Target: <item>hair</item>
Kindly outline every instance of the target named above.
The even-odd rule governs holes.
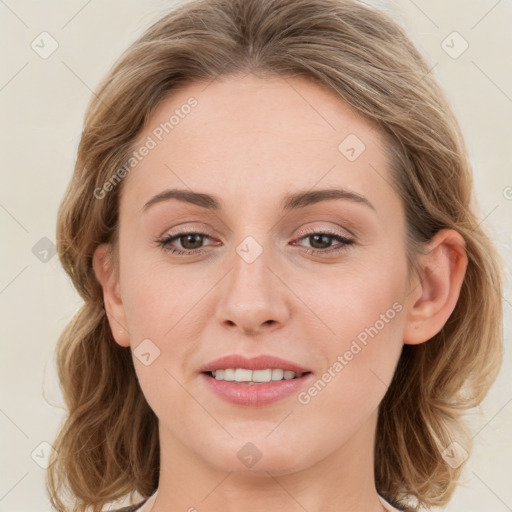
[[[104,307],[102,290],[93,270],[92,255],[100,243],[116,243],[121,182],[99,200],[95,193],[127,163],[137,138],[160,103],[174,91],[189,84],[248,73],[269,77],[304,77],[329,88],[382,132],[389,144],[392,184],[401,197],[405,213],[408,265],[418,273],[417,257],[436,233],[445,228],[455,230],[465,239],[468,265],[456,307],[441,331],[427,342],[417,345],[404,345],[393,380],[380,405],[375,443],[375,478],[377,491],[389,501],[414,507],[445,505],[451,498],[464,464],[454,468],[442,458],[442,451],[455,440],[470,454],[472,442],[462,414],[482,401],[498,373],[502,355],[502,280],[499,256],[477,219],[470,162],[458,122],[425,59],[410,41],[402,27],[382,11],[355,0],[191,0],[174,8],[146,30],[121,56],[98,87],[87,108],[74,172],[58,212],[57,243],[59,257],[84,303],[57,341],[57,367],[68,414],[56,439],[46,482],[52,505],[59,511],[100,511],[106,503],[138,494],[148,498],[158,487],[160,457],[157,419],[144,397],[135,374],[130,348],[120,347],[113,338]],[[66,493],[72,498],[73,505],[65,505]]]

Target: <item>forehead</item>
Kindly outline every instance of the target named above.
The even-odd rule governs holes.
[[[209,82],[191,84],[174,92],[162,102],[149,120],[134,145],[134,150],[140,153],[143,146],[151,147],[137,161],[125,180],[123,193],[138,204],[166,188],[187,188],[202,192],[220,191],[232,201],[247,205],[258,198],[267,201],[281,197],[292,189],[328,188],[342,185],[361,194],[374,197],[389,187],[389,166],[386,140],[376,125],[355,111],[334,91],[311,80],[300,77],[257,78],[254,74],[241,77],[226,77]]]

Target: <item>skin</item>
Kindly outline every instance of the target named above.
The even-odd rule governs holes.
[[[190,85],[163,101],[138,139],[142,141],[192,95],[199,103],[124,179],[120,204],[118,260],[111,259],[110,245],[99,245],[94,255],[94,269],[104,291],[105,306],[116,343],[134,349],[148,337],[161,353],[148,367],[133,357],[141,389],[158,418],[161,452],[160,486],[151,512],[187,510],[216,511],[265,510],[363,512],[381,511],[373,475],[373,447],[378,407],[392,378],[404,343],[423,343],[440,331],[456,305],[467,263],[464,240],[456,231],[443,230],[429,243],[429,254],[419,257],[423,275],[409,275],[406,264],[404,211],[401,199],[390,185],[390,172],[384,136],[331,91],[304,78],[260,78],[251,74]],[[402,308],[307,405],[299,403],[296,395],[256,409],[229,404],[208,390],[198,373],[201,365],[226,354],[276,355],[312,370],[315,381],[350,347],[353,340],[397,302]],[[330,199],[285,213],[281,209],[282,198],[290,192],[343,188],[365,197],[373,207],[349,199]],[[216,212],[172,198],[142,209],[152,197],[171,187],[216,195],[223,205]],[[190,256],[173,255],[155,241],[184,230],[208,235],[200,242],[175,239],[172,246],[183,250],[201,246],[203,252]],[[349,161],[337,148],[348,134],[356,134],[367,147],[355,161]],[[254,262],[248,264],[235,250],[250,235],[264,250]],[[319,253],[343,246],[336,239],[316,240],[304,232],[307,228],[319,233],[329,230],[354,241],[339,252]],[[263,454],[253,468],[246,468],[236,454],[249,441]]]

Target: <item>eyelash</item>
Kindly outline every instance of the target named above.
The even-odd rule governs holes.
[[[323,235],[333,239],[341,243],[342,247],[323,249],[308,249],[303,247],[309,255],[322,255],[334,253],[340,253],[347,250],[349,245],[353,244],[354,240],[345,237],[337,233],[327,230],[318,231],[312,230],[303,234],[298,240],[302,240],[315,235]],[[178,249],[170,245],[175,240],[187,235],[197,235],[209,238],[208,234],[195,231],[184,231],[164,237],[164,238],[157,240],[157,244],[165,250],[173,254],[188,256],[194,255],[203,251],[203,248],[184,250]]]

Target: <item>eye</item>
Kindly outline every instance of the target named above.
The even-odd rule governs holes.
[[[208,234],[197,232],[180,232],[178,233],[169,235],[157,241],[158,245],[170,252],[174,254],[185,255],[190,255],[202,252],[203,247],[202,245],[205,239],[210,238]],[[175,243],[179,243],[181,247],[175,247]]]
[[[306,247],[306,252],[309,254],[317,255],[337,253],[347,250],[347,246],[353,244],[354,240],[334,232],[328,231],[313,231],[308,232],[298,240],[308,240],[312,248],[308,249]],[[338,246],[332,247],[333,240],[338,242]]]
[[[182,255],[192,255],[200,253],[204,251],[204,241],[211,238],[208,234],[191,230],[190,232],[180,232],[168,235],[161,239],[157,240],[157,244],[165,250],[173,254]],[[302,245],[308,254],[319,255],[337,253],[347,250],[347,246],[353,244],[355,241],[337,233],[326,230],[322,231],[316,231],[312,230],[304,234],[299,240],[308,240],[312,247],[308,249]],[[338,246],[332,247],[334,241],[338,242]],[[179,247],[175,247],[178,243]]]

